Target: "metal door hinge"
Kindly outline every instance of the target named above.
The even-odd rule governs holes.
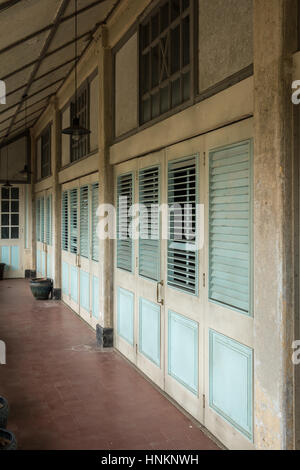
[[[204,158],[203,161],[204,163],[204,168],[206,165],[206,152],[204,152],[203,156],[204,154]]]
[[[136,355],[138,352],[138,345],[136,343]]]
[[[203,394],[203,409],[205,409],[206,405],[205,394]]]
[[[206,287],[206,275],[207,274],[203,273],[203,287]]]

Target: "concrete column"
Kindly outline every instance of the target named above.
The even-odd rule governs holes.
[[[254,0],[254,119],[255,123],[254,172],[254,311],[255,381],[254,399],[255,409],[255,446],[260,449],[292,449],[294,445],[294,370],[291,358],[294,333],[294,294],[293,169],[293,106],[291,100],[292,66],[292,55],[296,49],[296,27],[297,9],[296,0]]]
[[[53,192],[53,198],[52,202],[53,206],[53,230],[53,245],[54,257],[53,255],[54,263],[54,299],[61,299],[61,186],[58,181],[58,173],[60,168],[61,148],[61,137],[60,114],[56,99],[53,99],[52,103],[53,107],[53,123],[52,127],[53,137],[53,147],[51,152],[52,162],[52,166],[53,184],[52,188]]]
[[[31,198],[31,216],[28,222],[31,230],[31,236],[30,238],[31,242],[30,246],[31,252],[31,256],[32,260],[30,269],[32,270],[32,275],[36,270],[36,211],[35,196],[34,187],[36,179],[36,148],[34,135],[31,132],[30,136],[31,140],[31,183],[30,187],[29,196],[27,196]]]
[[[111,142],[112,134],[112,102],[111,98],[112,76],[112,55],[111,50],[108,46],[107,34],[107,28],[102,25],[95,38],[97,43],[99,86],[99,126],[98,130],[99,142],[99,204],[113,204],[113,171],[112,167],[109,163],[109,146]],[[100,261],[102,284],[102,303],[101,307],[103,315],[97,328],[97,334],[98,342],[105,346],[112,346],[113,336],[113,240],[108,239],[104,240],[100,240]]]

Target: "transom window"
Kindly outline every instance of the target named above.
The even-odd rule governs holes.
[[[2,186],[1,191],[1,239],[19,239],[19,188],[3,188]]]
[[[43,133],[41,137],[41,177],[43,178],[47,177],[51,175],[51,126],[48,126],[46,130]]]
[[[76,112],[79,119],[80,125],[85,128],[89,127],[88,117],[89,115],[89,88],[87,84],[78,94]],[[76,141],[71,138],[71,162],[76,161],[85,156],[89,153],[89,136],[88,134],[81,137],[79,141]],[[70,108],[71,110],[71,123],[75,115],[75,101],[73,101]]]
[[[191,68],[192,40],[193,36],[192,25],[192,0],[168,0],[162,2],[141,25],[140,30],[140,120],[142,125],[191,99],[191,83],[192,73]]]

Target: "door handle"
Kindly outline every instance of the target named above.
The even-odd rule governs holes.
[[[160,290],[161,289],[159,288],[164,286],[164,282],[162,281],[161,281],[157,283],[157,303],[162,304],[160,305],[164,305],[164,300],[162,298]]]

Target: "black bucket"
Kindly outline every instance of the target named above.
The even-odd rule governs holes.
[[[3,280],[5,267],[5,263],[0,263],[0,280]]]

